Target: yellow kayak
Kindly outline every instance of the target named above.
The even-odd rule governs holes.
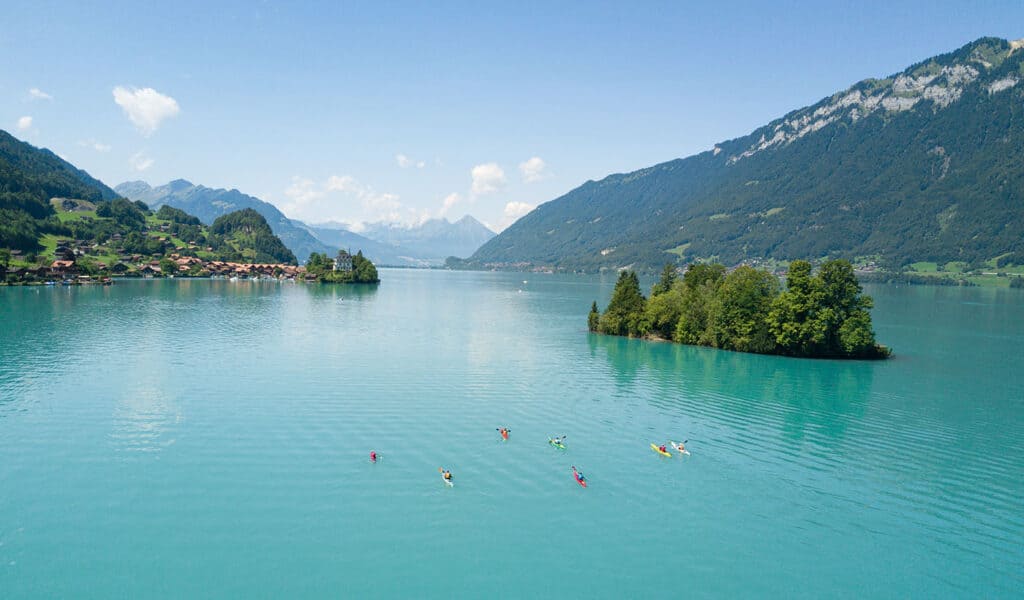
[[[672,456],[669,452],[665,451],[662,451],[659,446],[653,443],[650,444],[651,449],[660,454],[667,457],[671,457]]]

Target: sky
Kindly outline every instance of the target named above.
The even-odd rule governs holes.
[[[869,77],[884,77],[928,57],[953,50],[979,37],[1024,38],[1024,1],[943,2],[593,2],[589,3],[373,2],[20,2],[5,0],[0,7],[0,128],[34,145],[48,148],[111,186],[139,178],[155,186],[180,178],[211,187],[235,188],[273,203],[288,216],[312,223],[339,221],[358,231],[364,223],[384,221],[411,225],[430,218],[472,215],[498,232],[535,207],[586,182],[701,152]]]

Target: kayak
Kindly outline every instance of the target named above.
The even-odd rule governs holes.
[[[659,446],[653,443],[650,444],[651,449],[660,454],[666,457],[670,457],[672,456],[669,452],[665,451],[662,451]]]
[[[563,450],[567,449],[566,448],[565,445],[561,442],[553,439],[549,439],[549,444],[550,444],[556,448]]]
[[[681,454],[690,455],[690,452],[684,449],[682,449],[674,442],[670,441],[669,444],[670,446]]]
[[[508,430],[505,430],[500,432],[503,439],[507,441],[509,437],[509,433]]]
[[[447,486],[449,487],[453,487],[454,485],[453,481],[445,478],[443,472],[441,475],[442,479]]]
[[[587,487],[587,482],[579,472],[573,467],[573,473],[574,477],[579,484],[580,485],[585,488]]]

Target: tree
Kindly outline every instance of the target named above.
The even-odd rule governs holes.
[[[161,272],[165,275],[173,275],[177,273],[178,267],[176,263],[172,260],[168,258],[162,258],[159,262]]]
[[[774,350],[775,344],[768,326],[767,318],[773,299],[778,293],[778,281],[770,273],[747,266],[740,266],[726,277],[717,291],[717,298],[711,318],[715,346],[722,348],[746,352],[766,353]]]
[[[0,267],[2,267],[4,272],[8,269],[10,262],[12,256],[10,250],[5,248],[0,248]]]
[[[642,335],[646,333],[643,322],[645,303],[646,301],[641,292],[637,273],[630,271],[622,271],[613,291],[612,297],[606,310],[599,322],[599,332],[616,335],[631,336]]]
[[[656,296],[666,293],[671,290],[678,278],[676,269],[674,265],[670,263],[666,263],[663,268],[660,280],[652,287],[651,296],[652,300]]]
[[[597,306],[596,301],[593,301],[591,309],[588,315],[588,330],[592,332],[597,332],[600,319],[600,313]]]

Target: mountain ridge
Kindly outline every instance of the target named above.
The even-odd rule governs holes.
[[[983,37],[952,52],[926,59],[883,79],[864,79],[811,105],[793,110],[744,136],[722,142],[701,153],[585,183],[562,196],[541,205],[480,248],[464,265],[475,267],[521,266],[587,270],[633,266],[655,268],[667,261],[717,259],[734,264],[749,260],[872,256],[896,266],[917,260],[982,260],[1023,249],[1024,217],[1019,199],[1024,193],[1024,177],[1010,158],[1024,151],[1024,86],[1017,85],[1024,79],[1023,43]],[[998,194],[978,183],[985,180],[1004,182]],[[1012,217],[1009,231],[1000,231],[999,214]]]
[[[155,210],[166,204],[194,215],[208,225],[218,217],[233,211],[250,208],[263,215],[275,234],[303,261],[314,252],[333,256],[340,249],[363,252],[374,263],[383,266],[408,266],[419,267],[440,266],[448,256],[468,256],[494,234],[469,214],[453,224],[446,219],[432,219],[417,226],[407,227],[383,223],[369,224],[372,235],[352,231],[349,225],[342,223],[310,224],[286,216],[273,204],[233,189],[211,188],[182,179],[176,179],[155,188],[142,180],[122,182],[114,190],[133,200],[141,200]]]

